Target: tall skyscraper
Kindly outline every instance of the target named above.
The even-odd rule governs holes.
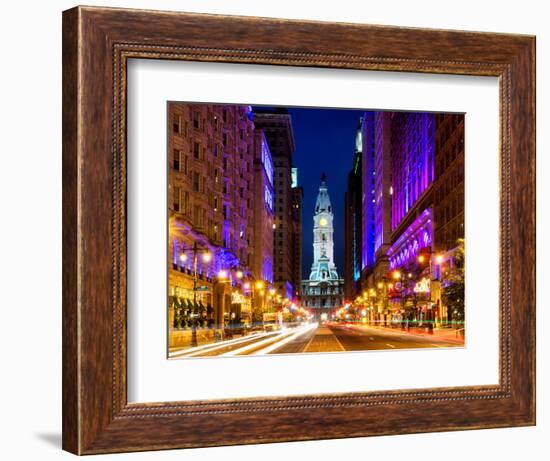
[[[313,262],[309,279],[302,281],[302,304],[307,308],[312,308],[317,318],[330,315],[331,311],[342,306],[343,302],[343,289],[344,281],[339,277],[334,261],[334,217],[326,180],[326,176],[323,172],[321,180],[313,217],[314,224],[313,231]]]
[[[291,178],[292,208],[291,212],[292,222],[292,237],[293,259],[293,271],[292,282],[294,291],[293,298],[300,299],[301,291],[302,269],[302,212],[303,188],[299,186],[298,173],[298,169],[294,167],[291,170]]]
[[[291,170],[292,166],[292,158],[295,148],[295,144],[290,115],[287,110],[282,108],[268,109],[269,108],[254,109],[254,123],[257,128],[263,129],[272,155],[274,167],[274,230],[273,241],[274,257],[273,261],[274,275],[274,285],[280,294],[290,299],[295,297],[296,288],[293,283],[294,277],[294,269],[296,265],[293,241],[293,223],[292,208],[293,202]]]
[[[344,226],[345,237],[344,242],[344,292],[346,299],[351,300],[360,292],[361,283],[362,255],[363,242],[362,227],[363,215],[365,211],[363,207],[362,180],[363,173],[362,168],[363,161],[362,157],[363,145],[363,123],[364,117],[362,117],[357,128],[355,154],[353,158],[353,165],[348,175],[347,188],[345,193]]]

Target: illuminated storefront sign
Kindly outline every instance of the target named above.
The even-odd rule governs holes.
[[[246,301],[246,297],[242,294],[238,292],[233,292],[231,296],[231,303],[234,304],[244,304]]]
[[[430,282],[428,278],[422,278],[420,281],[415,284],[414,288],[414,292],[419,293],[426,293],[430,292]]]

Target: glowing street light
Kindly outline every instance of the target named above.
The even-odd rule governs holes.
[[[256,289],[260,289],[259,290],[264,288],[264,283],[261,281],[257,281],[255,285]]]
[[[244,275],[243,272],[244,271],[239,270],[236,272],[236,276],[238,279],[242,279]]]
[[[202,257],[204,262],[210,262],[212,259],[212,254],[209,252],[205,252]]]
[[[401,274],[399,270],[398,272],[397,270],[393,272],[393,277],[395,280],[399,280],[401,278]]]
[[[437,255],[435,258],[435,262],[440,265],[441,263],[442,265],[443,259],[443,255]]]
[[[186,262],[188,258],[188,257],[186,253],[182,253],[179,258],[181,260],[179,261]]]
[[[218,276],[220,279],[224,279],[227,278],[228,274],[227,270],[226,270],[223,269],[218,272]]]

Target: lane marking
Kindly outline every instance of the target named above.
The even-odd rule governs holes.
[[[372,337],[370,337],[368,338],[372,341],[376,340]]]
[[[345,349],[340,341],[334,332],[331,331],[331,332],[333,335],[335,339],[342,351],[346,351],[346,349]]]
[[[395,348],[397,346],[391,345],[393,344],[386,343],[386,347],[387,346],[391,348]]]

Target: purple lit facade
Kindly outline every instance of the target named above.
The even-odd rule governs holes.
[[[359,283],[354,285],[352,297],[367,296],[371,307],[370,320],[387,324],[404,318],[429,320],[439,324],[448,322],[452,316],[442,304],[441,264],[453,268],[453,255],[459,246],[458,239],[464,238],[464,116],[460,114],[445,114],[377,111],[364,113],[361,126],[362,149],[362,167],[361,182],[362,200],[359,212],[361,220],[361,239],[355,238],[350,230],[348,237],[361,245],[361,275]],[[348,244],[346,258],[351,269],[353,262],[353,244]],[[418,295],[414,288],[420,283],[418,290],[426,295]],[[348,185],[348,195],[354,190]],[[355,158],[350,176],[356,166]]]
[[[361,255],[361,268],[370,267],[374,266],[375,238],[375,224],[374,220],[376,205],[376,191],[375,186],[376,180],[375,157],[375,114],[372,112],[366,112],[363,117],[361,125],[362,157],[361,161],[363,182],[362,183],[362,214],[361,218],[362,222]]]
[[[390,270],[394,270],[405,267],[416,266],[417,260],[420,253],[425,254],[427,249],[431,248],[433,241],[432,212],[431,207],[423,211],[404,232],[402,232],[388,250],[387,255],[389,259],[389,266]]]
[[[254,232],[253,239],[254,251],[252,255],[252,269],[256,279],[260,279],[273,284],[273,231],[274,215],[273,162],[271,154],[266,138],[262,130],[256,130],[254,144],[255,148],[254,165],[254,185],[255,197],[263,197],[263,200],[254,200]]]
[[[392,113],[388,112],[377,112],[375,115],[375,162],[373,171],[374,178],[375,200],[374,223],[374,246],[375,256],[377,261],[384,257],[387,250],[391,242],[391,222],[392,184],[392,166],[391,157],[386,153],[391,152],[391,121]]]
[[[429,113],[393,113],[392,118],[392,132],[391,136],[392,158],[392,231],[396,229],[418,199],[433,181],[434,175],[434,115]]]

